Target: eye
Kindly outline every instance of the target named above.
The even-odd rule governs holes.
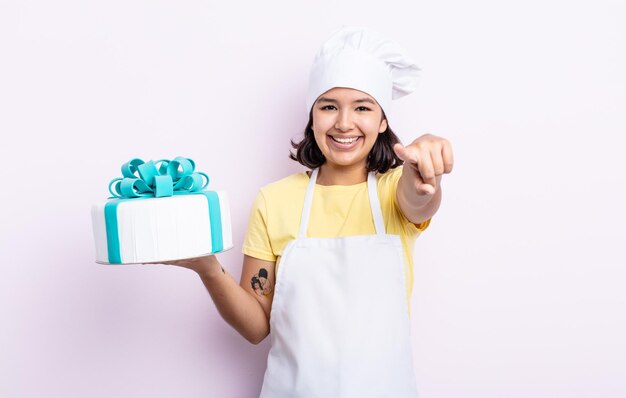
[[[336,109],[334,105],[326,105],[319,108],[322,110],[333,110],[330,108]]]
[[[356,108],[358,111],[370,111],[371,109],[365,106],[360,106]]]

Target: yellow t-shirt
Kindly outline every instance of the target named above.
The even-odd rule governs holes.
[[[282,253],[288,242],[295,239],[298,232],[305,195],[309,181],[309,176],[303,172],[292,175],[261,188],[252,207],[248,227],[242,249],[243,253],[252,257],[268,261],[275,261],[277,271]],[[367,182],[346,186],[341,185],[325,186],[317,184],[315,188],[307,233],[306,237],[329,238],[346,236],[376,234],[368,196]],[[413,284],[413,249],[416,237],[429,225],[430,220],[417,225],[412,223],[402,213],[396,200],[396,188],[403,167],[398,167],[376,176],[378,194],[386,231],[389,234],[399,235],[403,244],[406,272],[406,290],[409,303]]]

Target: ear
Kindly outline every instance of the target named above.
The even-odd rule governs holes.
[[[383,118],[380,125],[379,129],[379,133],[382,133],[386,131],[388,126],[388,124],[386,118]]]

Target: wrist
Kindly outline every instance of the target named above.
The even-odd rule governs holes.
[[[203,257],[199,265],[195,270],[202,279],[211,279],[223,274],[225,272],[214,254],[209,256]]]

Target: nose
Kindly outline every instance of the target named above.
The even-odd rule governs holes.
[[[350,131],[353,127],[353,123],[352,116],[350,110],[346,109],[343,109],[338,112],[336,120],[335,127],[337,130],[345,132]]]

